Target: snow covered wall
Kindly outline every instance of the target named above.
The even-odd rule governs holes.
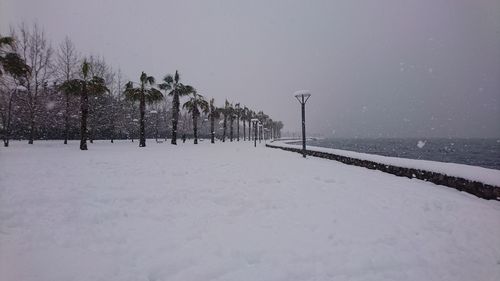
[[[390,157],[326,148],[311,146],[307,146],[306,154],[311,156],[335,160],[345,164],[352,165],[378,170],[398,176],[418,179],[454,188],[458,190],[470,193],[484,199],[500,200],[500,171],[479,167],[450,163],[444,163],[433,161],[411,159]],[[300,145],[293,145],[288,143],[298,141],[296,140],[288,140],[286,141],[276,141],[271,144],[266,144],[267,147],[281,149],[294,152],[302,153],[302,149]]]

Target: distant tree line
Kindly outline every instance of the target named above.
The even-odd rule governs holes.
[[[209,138],[213,144],[217,138],[223,142],[237,140],[251,140],[257,131],[259,138],[280,138],[283,123],[272,119],[262,111],[256,111],[237,103],[232,103],[226,99],[222,106],[217,106],[213,98],[209,100],[192,86],[181,81],[180,73],[168,74],[160,81],[142,71],[137,80],[127,81],[119,70],[115,70],[101,57],[92,55],[82,56],[68,37],[54,49],[41,28],[37,24],[30,26],[22,24],[17,28],[13,28],[8,36],[0,36],[0,135],[6,148],[10,139],[26,139],[31,145],[35,140],[46,139],[61,139],[66,145],[69,140],[80,139],[80,149],[87,150],[87,141],[92,142],[96,139],[106,139],[112,142],[117,139],[139,140],[139,147],[146,146],[146,138],[155,138],[157,142],[169,139],[175,145],[180,135],[182,139],[193,138],[196,145],[198,138]],[[257,123],[251,120],[258,120],[260,126],[254,127]]]

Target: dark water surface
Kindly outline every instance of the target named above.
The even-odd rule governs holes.
[[[308,145],[339,149],[359,152],[386,156],[447,162],[457,163],[496,169],[500,170],[500,140],[494,139],[316,139],[307,141]]]

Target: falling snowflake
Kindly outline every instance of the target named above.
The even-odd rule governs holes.
[[[51,110],[54,109],[54,108],[56,104],[54,101],[50,101],[48,102],[47,102],[45,106],[47,110]]]
[[[425,146],[426,142],[426,141],[419,140],[417,143],[417,147],[421,149]]]

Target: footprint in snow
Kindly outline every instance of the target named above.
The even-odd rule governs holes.
[[[322,178],[318,176],[314,177],[315,180],[320,181],[326,183],[335,183],[338,182],[334,179],[330,178]]]
[[[258,181],[260,182],[258,183],[268,184],[278,183],[282,182],[278,179],[274,178],[266,178]]]

